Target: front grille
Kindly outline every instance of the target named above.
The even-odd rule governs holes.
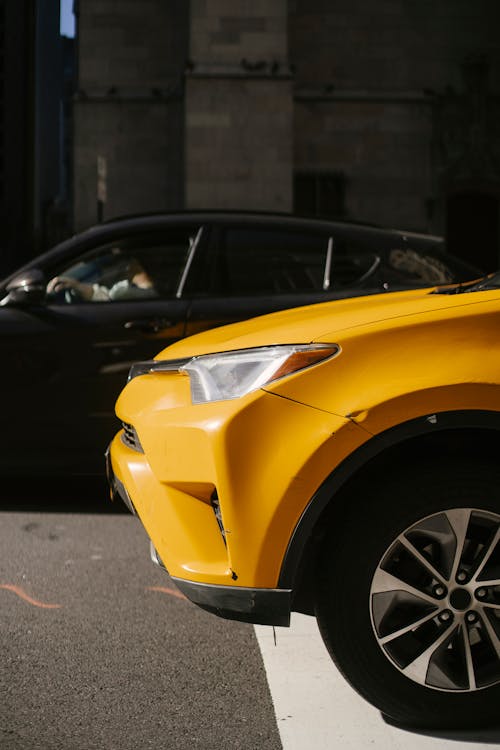
[[[143,449],[140,442],[139,438],[135,429],[132,425],[122,422],[123,431],[121,439],[126,446],[140,453],[144,453]]]

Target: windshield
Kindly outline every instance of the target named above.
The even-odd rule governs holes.
[[[485,277],[476,282],[467,288],[462,291],[469,291],[467,292],[475,291],[492,289],[496,289],[500,288],[500,271],[498,271]]]
[[[496,289],[500,289],[500,271],[488,275],[476,281],[467,283],[461,283],[452,287],[438,288],[431,293],[442,294],[459,294],[479,291],[483,291]]]

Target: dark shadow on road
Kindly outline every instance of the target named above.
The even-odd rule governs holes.
[[[117,514],[130,513],[120,501],[111,501],[106,480],[102,477],[49,477],[37,478],[20,476],[4,478],[0,485],[0,511],[19,511],[85,513],[112,513]]]
[[[416,728],[394,721],[389,716],[381,715],[386,723],[399,729],[405,731],[415,734],[460,742],[492,744],[500,744],[500,726],[484,727],[467,730],[453,730],[439,729],[433,730]]]

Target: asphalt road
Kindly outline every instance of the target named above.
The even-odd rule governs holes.
[[[129,750],[187,748],[246,750],[282,748],[259,648],[252,625],[227,622],[209,615],[183,599],[165,573],[150,562],[148,541],[139,521],[126,513],[112,513],[102,486],[20,483],[6,488],[0,500],[0,640],[0,750]]]
[[[471,732],[439,732],[422,734],[386,723],[378,711],[361,699],[338,673],[327,654],[314,619],[294,614],[291,628],[273,629],[225,621],[205,613],[184,599],[165,573],[149,561],[149,543],[139,521],[109,501],[104,483],[18,482],[0,484],[0,750],[193,750],[311,750],[367,750],[484,750],[500,746],[500,727]]]

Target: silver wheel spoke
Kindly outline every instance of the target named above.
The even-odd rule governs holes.
[[[454,580],[458,570],[464,547],[468,525],[471,513],[470,509],[458,509],[454,510],[446,511],[446,516],[455,535],[456,543],[455,553],[451,571],[450,580]]]
[[[390,573],[378,568],[373,579],[372,594],[385,593],[395,591],[403,591],[436,606],[437,602],[435,598],[408,584]]]
[[[435,652],[446,640],[457,626],[454,622],[442,633],[438,639],[421,654],[405,668],[401,670],[404,674],[422,684],[426,684],[426,677],[431,659]]]
[[[493,539],[480,564],[475,572],[475,573],[473,578],[476,582],[478,577],[488,562],[498,543],[500,539],[500,525]]]
[[[487,613],[483,613],[482,619],[482,623],[486,630],[490,640],[491,644],[495,651],[498,659],[500,659],[500,641],[497,635],[486,614]]]
[[[424,557],[406,537],[405,535],[401,535],[398,539],[406,548],[427,570],[433,577],[440,581],[443,585],[447,586],[448,582],[436,568]]]
[[[475,585],[479,588],[485,588],[497,586],[500,586],[500,579],[492,579],[490,580],[486,580],[476,581]]]
[[[476,689],[476,681],[473,662],[470,643],[468,629],[465,623],[462,628],[462,638],[463,642],[466,661],[468,679],[469,683],[469,689],[472,690]]]
[[[436,617],[436,610],[420,618],[409,625],[398,630],[388,635],[381,638],[379,642],[383,645],[387,644],[403,635],[412,631],[419,627],[421,625]]]

